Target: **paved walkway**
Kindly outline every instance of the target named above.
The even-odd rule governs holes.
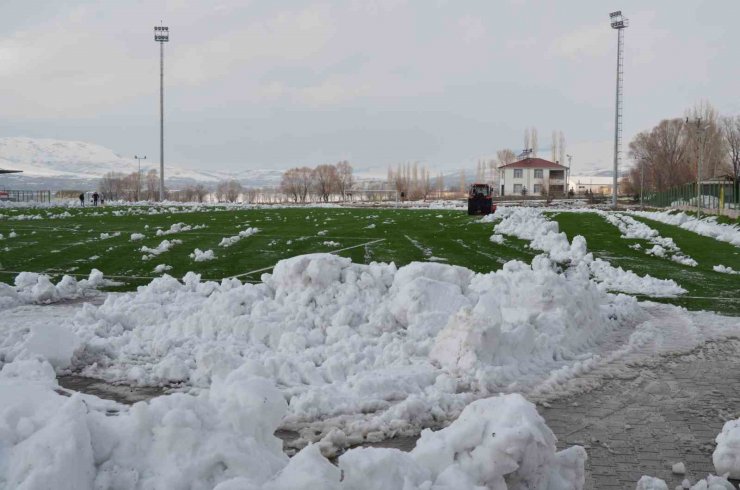
[[[591,392],[556,400],[541,408],[540,412],[558,437],[560,448],[580,443],[588,453],[586,489],[633,489],[640,476],[646,474],[664,479],[674,489],[686,477],[694,481],[714,472],[711,456],[715,446],[714,440],[726,420],[740,417],[740,340],[732,339],[721,342],[710,342],[687,354],[656,358],[651,366],[635,366],[622,372],[619,378],[610,380]],[[686,475],[672,475],[671,465],[682,461],[688,470]]]
[[[650,360],[636,365],[628,365],[606,380],[597,372],[585,376],[598,381],[587,384],[599,386],[588,392],[539,402],[538,409],[558,438],[560,449],[577,444],[583,445],[588,452],[586,489],[634,489],[640,476],[646,474],[664,479],[674,489],[686,477],[693,482],[714,471],[711,459],[715,439],[725,421],[740,417],[740,339],[730,339],[722,342],[709,342],[686,354],[657,356]],[[59,377],[61,386],[128,403],[150,398],[162,393],[159,389],[136,389],[108,385],[97,380],[72,376]],[[416,437],[402,437],[366,445],[378,447],[395,447],[407,451],[414,447]],[[687,475],[673,475],[670,467],[676,462],[684,462]],[[278,436],[289,439],[296,434],[278,432]]]

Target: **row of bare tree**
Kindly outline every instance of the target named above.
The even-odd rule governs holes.
[[[322,164],[314,168],[306,167],[299,167],[286,170],[283,174],[279,190],[295,202],[307,202],[311,200],[317,200],[328,202],[337,198],[344,201],[351,197],[351,192],[354,182],[353,169],[348,161],[341,161],[334,165]]]
[[[108,200],[125,200],[129,201],[144,200],[149,200],[158,198],[159,192],[159,178],[157,170],[153,169],[142,175],[136,172],[128,174],[117,172],[107,172],[101,179],[98,186],[98,191]]]
[[[731,177],[736,185],[740,174],[740,116],[721,116],[708,102],[702,102],[687,112],[684,118],[665,119],[653,128],[637,134],[629,146],[629,156],[635,163],[627,176],[623,178],[622,184],[627,193],[638,193],[641,185],[645,191],[663,191],[678,185],[701,180]],[[698,173],[700,157],[702,162],[700,177]]]

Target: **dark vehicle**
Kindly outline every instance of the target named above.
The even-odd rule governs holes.
[[[492,186],[485,184],[480,184],[476,183],[471,185],[469,190],[468,205],[468,215],[487,215],[495,212],[496,207],[493,203],[492,194]]]

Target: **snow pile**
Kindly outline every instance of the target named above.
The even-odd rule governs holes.
[[[87,375],[142,385],[162,385],[179,382],[206,389],[214,378],[247,364],[282,388],[290,401],[288,424],[326,424],[318,429],[340,428],[348,438],[365,436],[371,432],[390,433],[398,427],[420,427],[456,416],[470,401],[483,394],[536,384],[556,369],[589,359],[592,347],[608,332],[635,324],[644,314],[634,298],[606,293],[581,273],[559,274],[550,260],[541,255],[530,265],[512,260],[499,271],[480,275],[461,267],[432,263],[414,263],[398,269],[392,264],[353,264],[349,259],[330,254],[314,254],[280,261],[261,284],[242,284],[236,279],[202,283],[197,274],[188,273],[181,282],[165,274],[133,294],[110,295],[100,307],[87,306],[70,321],[70,327],[85,343],[77,366]]]
[[[713,270],[717,272],[729,274],[740,274],[740,271],[736,271],[730,267],[725,266],[720,264],[721,265],[717,265],[713,266]]]
[[[105,232],[100,234],[100,238],[101,240],[105,240],[111,238],[117,237],[121,235],[121,233],[119,232],[105,233]]]
[[[708,475],[707,478],[697,481],[692,487],[688,480],[684,480],[683,485],[677,486],[677,490],[683,489],[692,490],[736,490],[734,485],[725,478],[712,475]],[[641,477],[636,486],[636,490],[669,490],[668,486],[664,480],[646,475]]]
[[[556,438],[546,425],[534,406],[519,395],[507,395],[476,401],[468,406],[451,426],[436,432],[424,430],[411,453],[404,453],[396,449],[367,448],[350,450],[339,458],[339,466],[344,476],[341,488],[374,489],[429,488],[482,489],[529,489],[574,490],[584,488],[586,451],[578,445],[556,453],[555,448]]]
[[[159,274],[163,273],[172,269],[172,266],[165,264],[159,264],[154,268],[153,272]]]
[[[130,237],[130,240],[133,241],[139,241],[144,239],[145,237],[145,235],[140,233],[132,233]]]
[[[188,256],[196,262],[202,262],[207,261],[214,260],[216,257],[213,250],[209,250],[203,251],[198,248],[196,248],[193,253]]]
[[[49,364],[30,358],[5,365],[0,373],[1,426],[0,451],[5,457],[0,469],[0,486],[11,488],[42,488],[54,481],[55,488],[82,490],[96,488],[190,488],[287,490],[334,489],[454,488],[461,490],[546,488],[552,490],[583,489],[585,452],[579,445],[556,453],[555,438],[532,404],[515,394],[477,401],[466,408],[458,420],[439,432],[424,431],[414,450],[408,454],[394,449],[351,449],[339,458],[339,469],[322,456],[317,445],[308,446],[291,459],[283,454],[281,441],[273,435],[288,408],[281,392],[246,366],[214,381],[210,389],[196,396],[183,394],[167,395],[126,407],[85,395],[62,396]],[[116,416],[108,416],[107,410],[119,411]]]
[[[672,238],[660,236],[658,231],[637,220],[626,214],[601,212],[600,214],[610,223],[618,228],[622,234],[622,238],[647,240],[655,246],[645,252],[650,255],[669,258],[674,261],[688,266],[695,267],[698,263],[693,259],[683,254]]]
[[[740,478],[740,419],[735,419],[725,423],[720,434],[716,438],[717,446],[713,454],[713,462],[718,475],[723,475],[728,474],[733,478]]]
[[[341,247],[341,243],[334,241],[328,240],[330,241],[326,241],[322,242],[322,244],[329,247],[336,248]]]
[[[655,212],[633,211],[631,214],[664,223],[677,226],[686,230],[740,247],[740,226],[736,225],[723,224],[717,223],[716,217],[710,217],[699,219],[688,215],[684,213]]]
[[[260,231],[258,228],[250,227],[246,229],[241,231],[237,235],[229,237],[225,237],[220,241],[219,246],[224,247],[229,247],[240,241],[241,239],[246,238],[255,234]]]
[[[553,261],[560,263],[569,264],[573,269],[592,276],[594,280],[607,290],[658,297],[673,297],[687,292],[674,281],[654,278],[649,275],[639,276],[631,271],[625,271],[620,267],[614,267],[602,259],[594,259],[592,254],[588,252],[585,237],[576,235],[570,243],[565,233],[559,231],[558,223],[547,218],[541,209],[529,207],[502,207],[495,215],[500,221],[494,227],[495,233],[512,235],[530,241],[529,247],[546,252]]]
[[[152,258],[168,251],[174,246],[182,243],[182,241],[176,239],[170,240],[164,239],[156,248],[151,248],[146,246],[142,246],[140,250],[146,254],[142,256],[142,260],[149,260]]]
[[[79,297],[89,293],[107,283],[100,271],[92,268],[88,278],[78,281],[73,277],[65,275],[57,284],[53,284],[48,276],[41,274],[29,272],[22,272],[15,277],[13,286],[0,282],[0,311],[7,308],[21,304],[46,304]]]
[[[155,232],[157,236],[161,236],[173,234],[188,231],[206,228],[208,225],[197,225],[195,226],[186,224],[181,222],[172,224],[169,229],[165,230],[159,229]]]
[[[504,243],[504,239],[503,235],[499,234],[493,234],[492,236],[491,234],[490,241],[493,243],[499,244],[503,244]]]

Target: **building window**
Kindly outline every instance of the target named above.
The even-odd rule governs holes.
[[[514,184],[513,189],[514,194],[521,194],[522,188],[522,184]]]
[[[514,178],[522,178],[523,176],[523,169],[514,169]]]
[[[534,178],[543,178],[543,169],[535,169],[534,172]]]
[[[533,186],[533,190],[534,194],[540,194],[542,190],[542,185],[540,184],[534,184]],[[537,172],[537,170],[534,171]],[[540,171],[541,173],[541,170]]]

